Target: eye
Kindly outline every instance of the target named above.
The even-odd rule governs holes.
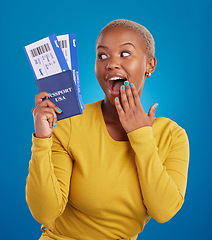
[[[98,54],[98,59],[103,60],[107,59],[107,55],[103,53],[99,53],[101,54]]]
[[[121,57],[127,57],[131,55],[129,52],[125,51],[124,51],[122,52],[121,53]]]

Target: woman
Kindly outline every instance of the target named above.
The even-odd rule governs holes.
[[[50,95],[44,91],[36,96],[36,106],[33,110],[35,132],[33,136],[32,157],[30,161],[26,190],[26,199],[33,216],[42,226],[43,233],[40,239],[87,239],[135,239],[152,216],[157,222],[165,222],[174,216],[183,204],[186,187],[189,155],[188,139],[184,130],[171,120],[163,117],[155,118],[156,104],[152,105],[147,115],[143,110],[140,100],[145,80],[154,72],[156,65],[156,60],[154,56],[154,41],[148,30],[142,26],[134,22],[126,20],[115,20],[110,23],[101,31],[96,44],[96,57],[95,70],[97,79],[105,94],[105,99],[94,103],[88,104],[82,115],[59,121],[56,128],[57,119],[56,114],[61,110],[48,100],[42,101],[43,98]]]

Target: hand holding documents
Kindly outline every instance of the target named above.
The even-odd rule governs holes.
[[[67,34],[56,37],[56,35],[52,35],[39,41],[38,41],[27,46],[26,45],[24,49],[29,61],[36,79],[36,82],[39,92],[45,91],[51,93],[52,95],[49,99],[57,106],[62,109],[62,113],[57,116],[59,120],[70,117],[75,115],[82,114],[84,107],[82,100],[80,86],[79,75],[78,62],[76,40],[75,34]]]

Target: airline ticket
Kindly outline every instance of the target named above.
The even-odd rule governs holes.
[[[42,39],[38,41],[24,47],[27,56],[32,68],[34,74],[36,79],[40,79],[49,76],[65,71],[69,70],[69,67],[64,56],[56,35],[55,34],[48,37]]]
[[[80,84],[79,73],[78,59],[76,41],[76,37],[74,33],[72,34],[68,34],[57,36],[55,34],[48,37],[42,39],[24,47],[25,52],[27,56],[33,72],[36,79],[37,80],[50,76],[69,70],[71,70],[73,78],[76,88],[81,107],[83,109],[85,108],[82,100]]]

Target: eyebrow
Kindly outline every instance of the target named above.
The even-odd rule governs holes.
[[[135,45],[134,44],[130,42],[125,42],[127,43],[123,43],[123,44],[119,46],[129,45],[133,46],[135,49]]]
[[[120,45],[121,46],[130,45],[134,47],[135,49],[135,45],[134,44],[130,42],[127,42]],[[102,48],[107,48],[105,49],[109,48],[103,45],[99,45],[98,44],[97,49]]]
[[[102,48],[108,48],[106,46],[102,45],[98,45],[97,49]]]

